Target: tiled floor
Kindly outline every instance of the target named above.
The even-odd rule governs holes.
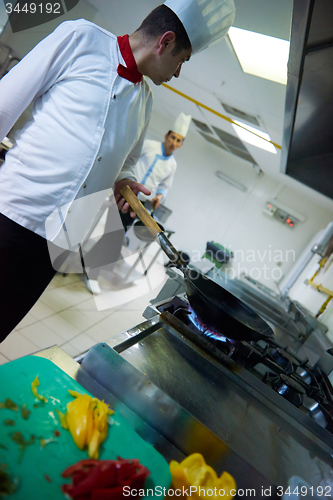
[[[101,295],[94,297],[87,291],[82,275],[70,274],[66,276],[57,274],[39,300],[27,315],[15,329],[0,345],[0,365],[15,359],[56,344],[72,357],[76,356],[84,352],[96,343],[109,340],[118,334],[144,321],[142,314],[151,299],[157,296],[166,279],[162,253],[157,259],[149,271],[147,277],[143,277],[143,269],[140,263],[135,269],[126,285],[119,276],[125,274],[135,260],[136,256],[132,254],[118,269],[117,275],[118,279],[110,281],[110,276],[100,276],[99,281],[102,291]],[[145,255],[144,260],[147,266],[158,248],[154,242]]]

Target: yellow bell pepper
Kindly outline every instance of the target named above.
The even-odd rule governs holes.
[[[69,430],[78,448],[81,449],[88,447],[89,458],[98,459],[98,450],[101,443],[106,439],[108,427],[107,420],[107,416],[114,413],[104,402],[85,394],[80,394],[75,391],[69,390],[70,394],[76,398],[76,399],[68,403],[65,415],[57,411],[62,427]]]
[[[174,489],[180,489],[190,499],[196,500],[208,497],[213,500],[217,500],[223,498],[223,500],[228,500],[234,497],[236,493],[236,483],[234,479],[228,472],[223,472],[219,478],[213,468],[206,464],[203,456],[199,453],[195,453],[190,455],[180,463],[172,460],[169,465],[172,478],[172,485]]]
[[[92,399],[88,394],[78,396],[75,400],[68,403],[67,406],[66,419],[69,430],[73,438],[75,443],[79,449],[83,449],[86,445],[88,412]]]
[[[38,387],[40,383],[39,380],[38,375],[37,375],[34,380],[31,384],[31,387],[33,395],[38,399],[45,402],[46,403],[48,402],[47,398],[43,396],[38,393],[37,388]]]
[[[107,433],[107,416],[109,410],[105,403],[97,400],[97,404],[93,411],[93,428],[91,438],[89,441],[88,453],[90,458],[98,459],[98,448],[101,443],[106,439]]]
[[[56,411],[58,415],[60,421],[61,427],[62,427],[67,430],[68,430],[68,426],[67,422],[66,415],[59,411],[61,410],[56,409]]]

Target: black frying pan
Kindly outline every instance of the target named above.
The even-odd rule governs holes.
[[[269,326],[260,316],[231,293],[196,270],[189,269],[178,252],[160,228],[128,186],[121,190],[122,195],[143,223],[159,241],[161,247],[166,254],[176,267],[180,268],[184,275],[185,288],[191,307],[204,325],[222,335],[231,339],[240,340],[250,340],[267,339],[275,335]]]
[[[275,335],[269,326],[259,315],[227,290],[202,274],[198,271],[187,268],[183,270],[185,280],[185,289],[191,306],[197,315],[206,326],[216,331],[226,337],[237,340],[252,340],[267,339]]]

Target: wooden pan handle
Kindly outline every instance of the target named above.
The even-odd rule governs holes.
[[[120,190],[121,194],[129,204],[132,209],[140,219],[145,226],[147,226],[151,233],[155,236],[162,231],[160,227],[147,211],[143,205],[128,185],[127,185]]]
[[[162,249],[166,254],[174,265],[181,269],[186,269],[186,264],[179,253],[176,249],[172,244],[160,227],[151,216],[147,211],[140,201],[133,192],[128,185],[123,188],[120,191],[121,194],[129,204],[138,217],[140,218],[143,224],[147,227],[154,237],[158,234],[158,240],[160,245]]]

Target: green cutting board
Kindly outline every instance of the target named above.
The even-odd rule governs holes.
[[[0,409],[0,464],[7,464],[7,471],[20,479],[16,492],[7,499],[34,500],[60,500],[65,498],[60,489],[61,484],[71,481],[62,478],[61,474],[64,469],[79,460],[88,458],[88,453],[77,448],[69,432],[61,428],[55,408],[65,412],[67,403],[74,398],[68,393],[68,389],[75,390],[83,394],[88,392],[49,360],[33,356],[28,356],[0,366],[0,401],[4,402],[6,398],[12,399],[19,407],[18,413],[8,409]],[[146,488],[168,488],[171,481],[168,463],[153,447],[140,438],[126,420],[117,411],[113,416],[114,423],[109,426],[107,438],[100,448],[100,459],[114,459],[118,456],[129,459],[138,458],[142,464],[150,470],[150,475],[146,482]],[[34,443],[26,447],[22,454],[18,444],[13,441],[11,437],[15,431],[20,431],[27,442],[33,434],[36,438]],[[34,397],[31,390],[31,383],[35,378],[38,374],[40,384],[37,391],[48,399],[48,403],[41,402]],[[28,421],[22,418],[20,408],[25,402],[31,413]],[[41,448],[40,438],[47,439],[54,437],[54,441]],[[15,420],[15,426],[8,426],[3,423],[7,419]],[[60,436],[55,438],[53,431],[60,430]],[[51,482],[46,479],[46,475],[50,478]]]

